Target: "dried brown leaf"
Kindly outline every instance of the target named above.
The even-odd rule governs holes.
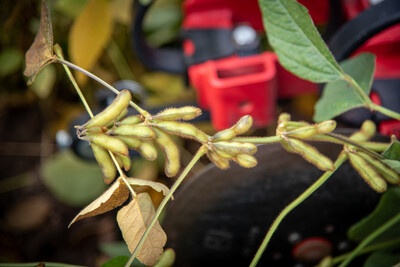
[[[120,177],[99,197],[83,209],[78,214],[71,222],[68,227],[69,227],[75,222],[84,218],[95,216],[109,211],[121,205],[128,199],[129,195],[129,190],[126,185],[122,181]]]
[[[158,192],[162,192],[165,197],[169,192],[170,191],[168,187],[161,183],[157,182],[150,181],[141,179],[133,178],[127,178],[128,183],[135,186],[148,186],[152,188],[154,190]],[[173,200],[173,197],[172,198]]]
[[[146,193],[142,193],[137,196],[137,199],[132,200],[129,204],[120,209],[117,215],[117,220],[124,239],[128,246],[130,252],[132,253],[137,246],[151,220],[154,216],[155,212],[150,196]],[[163,248],[168,238],[158,222],[156,222],[150,232],[137,256],[137,259],[146,265],[151,266],[157,262],[163,253]]]
[[[53,34],[50,14],[48,6],[46,1],[42,0],[41,15],[40,25],[39,30],[32,44],[26,53],[25,57],[26,63],[26,67],[24,72],[24,76],[31,77],[29,81],[28,80],[28,85],[34,82],[35,77],[44,67],[52,62],[53,58]]]

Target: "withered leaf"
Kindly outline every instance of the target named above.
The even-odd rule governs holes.
[[[90,217],[104,213],[109,211],[121,205],[128,199],[129,195],[129,190],[126,185],[122,181],[120,177],[99,197],[83,209],[78,214],[71,222],[68,227],[69,227],[75,222],[84,218]]]
[[[53,60],[53,34],[50,14],[48,6],[46,1],[42,0],[41,13],[41,17],[39,30],[32,44],[28,50],[25,55],[26,67],[24,72],[24,76],[31,77],[27,84],[29,85],[34,82],[35,77],[46,65],[50,64]]]
[[[168,194],[169,190],[169,188],[163,184],[162,183],[145,180],[141,179],[133,178],[129,178],[125,179],[127,180],[129,184],[139,186],[148,186],[158,192],[162,192],[164,196]]]
[[[147,227],[154,216],[155,212],[150,196],[146,193],[141,193],[127,205],[125,206],[118,212],[117,217],[118,224],[120,228],[124,239],[128,246],[129,251],[132,253],[137,246]],[[151,266],[157,262],[163,253],[163,248],[167,240],[167,236],[161,227],[158,221],[157,221],[151,230],[137,256],[137,259],[146,265]]]

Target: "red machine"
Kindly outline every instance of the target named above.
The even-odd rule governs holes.
[[[265,126],[274,120],[277,99],[288,98],[308,92],[315,92],[319,89],[316,84],[300,79],[280,67],[274,52],[262,52],[260,38],[263,34],[262,19],[257,0],[253,0],[244,2],[240,0],[188,0],[183,3],[184,19],[182,26],[182,50],[155,49],[147,45],[141,37],[141,22],[148,7],[136,7],[137,12],[134,33],[134,43],[138,56],[148,68],[180,73],[187,73],[190,84],[196,89],[199,106],[205,110],[210,110],[213,126],[218,130],[229,127],[245,114],[253,115],[255,126]],[[367,0],[344,0],[340,1],[330,0],[303,0],[299,2],[306,6],[315,24],[326,27],[328,42],[335,57],[340,61],[358,53],[368,51],[377,55],[375,81],[372,91],[372,100],[394,110],[400,111],[400,25],[400,11],[399,1],[387,0],[374,6]],[[373,119],[377,122],[382,133],[400,135],[400,123],[362,109],[358,117],[360,121],[353,119],[354,115],[345,114],[341,117],[344,121],[356,124],[367,118]],[[389,10],[393,16],[389,18],[381,15],[382,10]],[[368,25],[372,22],[380,26]],[[371,20],[372,14],[375,19]]]

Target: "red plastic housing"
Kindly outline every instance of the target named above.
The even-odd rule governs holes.
[[[251,56],[244,58],[232,57],[214,61],[210,61],[189,68],[189,75],[192,79],[192,83],[198,91],[199,103],[204,108],[209,108],[211,112],[211,116],[214,127],[218,130],[227,128],[234,124],[238,119],[244,115],[248,114],[252,116],[256,126],[263,126],[269,123],[273,120],[275,113],[276,91],[276,79],[275,56],[273,53],[267,52],[260,55]]]
[[[289,73],[279,65],[275,54],[271,52],[264,52],[262,54],[240,58],[235,56],[218,60],[211,60],[204,63],[189,67],[189,76],[192,84],[197,91],[198,101],[199,105],[204,109],[210,110],[213,125],[218,131],[232,126],[238,119],[244,115],[251,115],[254,121],[254,125],[260,127],[268,124],[275,120],[275,113],[277,97],[290,97],[297,94],[307,92],[316,92],[317,86],[314,84],[298,78]]]

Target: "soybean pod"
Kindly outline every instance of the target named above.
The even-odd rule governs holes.
[[[172,177],[176,175],[179,171],[180,167],[180,154],[179,150],[177,146],[169,135],[163,131],[155,128],[156,136],[156,141],[159,145],[161,148],[164,154],[165,160],[165,172],[168,177]]]
[[[127,90],[122,90],[117,96],[114,100],[111,105],[109,105],[106,109],[99,113],[82,126],[80,127],[83,128],[88,128],[98,126],[107,126],[118,118],[120,114],[126,110],[128,106],[131,99],[131,93]]]
[[[104,181],[106,184],[110,184],[115,178],[117,173],[117,169],[112,159],[107,150],[93,143],[92,142],[91,147],[94,155],[101,169],[103,176]]]
[[[90,142],[100,146],[106,149],[111,151],[112,153],[119,154],[127,156],[129,153],[127,145],[124,142],[117,138],[104,134],[92,134],[84,136],[84,139]]]

